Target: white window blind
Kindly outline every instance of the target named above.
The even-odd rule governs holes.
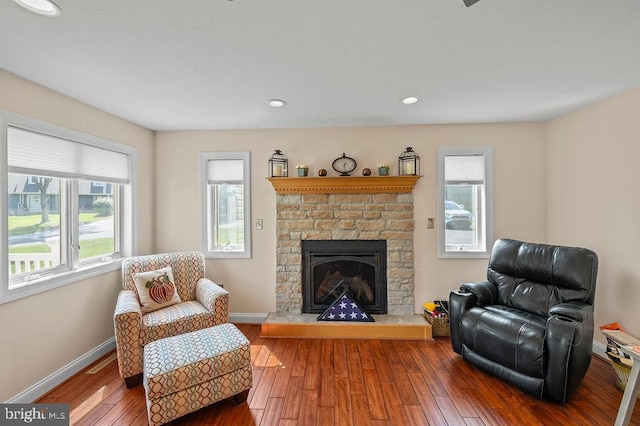
[[[53,177],[128,184],[129,180],[128,169],[129,155],[100,147],[11,126],[7,127],[8,144],[8,168],[10,172],[31,175],[44,175]]]
[[[243,166],[244,168],[243,160],[233,159],[214,159],[207,161],[207,180],[209,184],[234,183],[242,184],[244,177]]]
[[[444,159],[445,182],[450,183],[482,183],[485,178],[485,162],[484,155],[447,155]]]

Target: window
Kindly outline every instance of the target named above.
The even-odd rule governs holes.
[[[250,152],[209,152],[201,154],[202,194],[201,245],[206,257],[226,257],[247,258],[251,257],[250,231]]]
[[[488,257],[492,235],[492,148],[439,148],[438,153],[438,190],[439,240],[439,257]]]
[[[135,148],[109,141],[14,114],[0,111],[0,151],[7,153],[0,158],[3,171],[0,175],[0,192],[4,201],[0,204],[2,240],[0,251],[5,273],[1,277],[0,304],[119,268],[118,258],[133,253],[133,182],[135,177],[132,167],[136,152]]]

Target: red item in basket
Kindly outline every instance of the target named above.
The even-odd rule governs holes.
[[[617,322],[613,322],[613,323],[608,324],[601,326],[600,325],[600,330],[619,330],[624,331],[624,330]]]

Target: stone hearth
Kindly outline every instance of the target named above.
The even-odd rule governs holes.
[[[387,291],[388,313],[392,315],[409,315],[414,313],[414,307],[413,196],[411,189],[418,177],[415,177],[408,192],[390,193],[374,193],[368,189],[361,193],[278,193],[276,203],[277,213],[276,230],[277,234],[276,309],[278,313],[302,313],[302,289],[301,240],[387,240]],[[317,182],[323,178],[281,178],[289,182],[294,179],[298,185],[305,179]],[[342,178],[342,182],[349,182],[349,178]],[[388,178],[388,182],[394,182],[393,178]]]
[[[270,313],[261,325],[261,336],[265,338],[318,338],[341,339],[390,339],[413,340],[429,340],[433,338],[431,325],[420,315],[372,315],[376,322],[335,322],[317,321],[317,314],[304,314]]]

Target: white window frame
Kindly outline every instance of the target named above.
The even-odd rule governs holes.
[[[438,258],[488,258],[493,244],[493,152],[492,147],[439,147],[438,152],[438,220],[439,224],[438,228]],[[445,157],[454,155],[483,155],[485,162],[484,197],[484,249],[480,249],[453,251],[446,251],[445,226]]]
[[[202,152],[200,157],[201,183],[201,250],[207,258],[251,258],[251,207],[250,202],[251,198],[250,191],[250,151],[234,151],[232,152]],[[208,235],[208,217],[210,208],[209,204],[207,166],[209,160],[242,160],[243,164],[244,206],[244,251],[232,251],[230,252],[209,250]]]
[[[0,263],[3,272],[0,278],[0,304],[6,303],[116,270],[120,269],[122,259],[133,255],[138,248],[135,234],[137,213],[137,171],[134,165],[137,164],[137,148],[84,133],[4,110],[0,110],[0,163],[2,171],[0,175]],[[8,162],[7,154],[8,138],[7,133],[10,126],[45,134],[79,143],[116,151],[128,156],[128,164],[129,184],[120,184],[121,190],[119,194],[120,218],[119,229],[121,234],[115,236],[120,249],[119,253],[103,258],[96,262],[80,262],[70,258],[67,267],[53,270],[39,277],[36,272],[26,285],[9,290],[8,263]],[[69,239],[69,244],[73,244],[73,230],[77,225],[77,218],[78,206],[77,200],[67,200],[72,211],[64,237]],[[77,187],[77,180],[66,180],[66,184]]]

